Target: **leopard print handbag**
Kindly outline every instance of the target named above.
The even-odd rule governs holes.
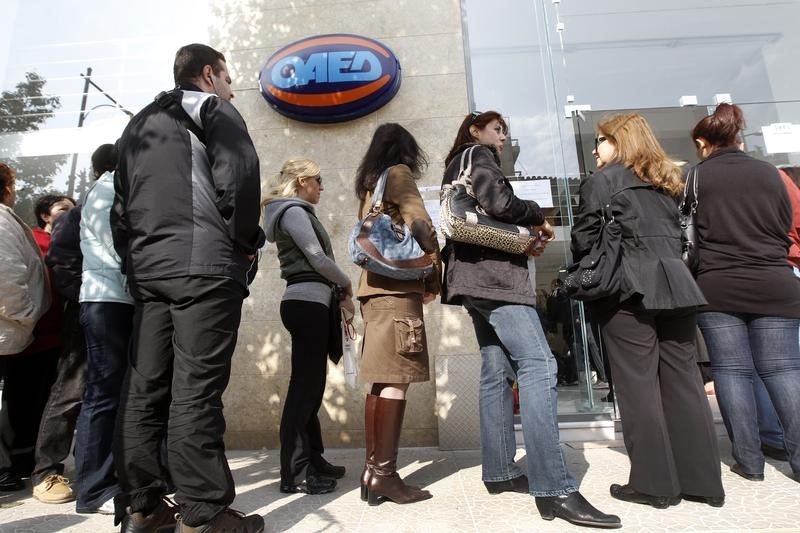
[[[440,229],[447,238],[455,241],[487,247],[514,254],[523,254],[531,246],[538,236],[528,228],[498,221],[489,216],[480,205],[473,192],[471,178],[473,146],[464,151],[461,155],[460,166],[458,178],[451,183],[443,186],[440,195]]]

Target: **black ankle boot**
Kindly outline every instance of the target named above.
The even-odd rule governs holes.
[[[620,518],[615,515],[609,515],[601,512],[590,504],[578,491],[565,495],[550,497],[536,497],[535,501],[541,517],[545,520],[552,520],[557,517],[565,520],[575,525],[614,529],[622,526]]]
[[[488,492],[493,495],[505,492],[514,492],[528,494],[529,492],[529,486],[528,479],[524,474],[513,479],[501,481],[484,481],[484,484]]]

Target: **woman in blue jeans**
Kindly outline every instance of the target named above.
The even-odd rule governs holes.
[[[442,254],[446,265],[442,293],[442,303],[464,306],[472,318],[482,357],[479,399],[483,480],[490,493],[509,491],[529,493],[534,496],[542,519],[551,520],[558,517],[578,525],[611,528],[621,527],[620,517],[604,514],[595,508],[579,493],[577,484],[567,468],[559,442],[557,419],[557,365],[547,342],[535,308],[535,295],[529,279],[526,255],[505,253],[486,247],[448,240]],[[552,240],[553,232],[537,203],[517,198],[500,168],[499,159],[506,138],[507,126],[499,112],[470,113],[463,121],[447,158],[443,186],[458,177],[462,154],[472,146],[472,184],[476,198],[487,214],[499,220],[541,231],[544,241]],[[506,378],[515,372],[519,386],[520,406],[528,470],[528,478],[514,462],[516,447],[513,425],[513,393]],[[530,250],[530,255],[538,255],[539,251]]]
[[[76,512],[114,514],[114,498],[120,491],[114,468],[111,448],[120,392],[127,365],[128,344],[132,328],[133,302],[127,288],[126,277],[121,273],[120,260],[114,249],[109,216],[114,196],[114,183],[113,174],[117,158],[114,145],[106,144],[99,147],[92,155],[93,170],[97,179],[86,194],[81,208],[80,227],[80,245],[83,258],[83,270],[80,291],[80,319],[86,339],[88,368],[82,408],[77,422],[75,452],[77,487]]]
[[[699,233],[700,263],[696,279],[709,305],[701,309],[698,320],[708,347],[722,417],[733,446],[734,464],[730,470],[750,481],[764,480],[764,457],[761,450],[753,385],[754,372],[761,378],[784,431],[784,439],[794,479],[800,482],[800,348],[797,343],[800,324],[800,280],[794,276],[787,259],[790,241],[787,235],[792,221],[791,204],[785,187],[775,166],[751,157],[741,150],[741,132],[745,125],[741,109],[732,104],[720,104],[713,114],[701,120],[691,133],[702,161],[697,168],[698,190],[696,223]]]

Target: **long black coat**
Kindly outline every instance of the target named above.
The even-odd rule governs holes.
[[[681,260],[681,234],[677,202],[665,192],[644,182],[629,169],[619,164],[612,164],[583,179],[580,186],[580,202],[572,230],[572,245],[573,261],[577,262],[590,251],[601,231],[603,209],[614,193],[628,187],[634,187],[614,196],[610,206],[614,220],[622,226],[622,288],[616,303],[632,298],[640,298],[642,306],[649,310],[675,309],[704,305],[706,301],[688,269]]]
[[[448,240],[442,252],[442,258],[445,265],[442,287],[442,303],[461,305],[461,296],[465,295],[508,303],[535,305],[536,297],[530,283],[526,254],[511,254],[485,247]],[[544,220],[543,212],[536,202],[521,199],[515,196],[510,183],[502,173],[494,148],[486,145],[479,145],[474,151],[471,176],[474,194],[481,206],[489,216],[501,221],[527,227],[543,224]],[[458,153],[445,171],[442,185],[450,183],[458,177],[461,153],[474,144],[461,145]]]

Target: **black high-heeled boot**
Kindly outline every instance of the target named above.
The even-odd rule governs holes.
[[[557,517],[576,525],[613,529],[622,527],[621,521],[618,516],[603,513],[590,504],[578,491],[565,495],[549,497],[535,497],[536,505],[543,520],[552,520]]]

